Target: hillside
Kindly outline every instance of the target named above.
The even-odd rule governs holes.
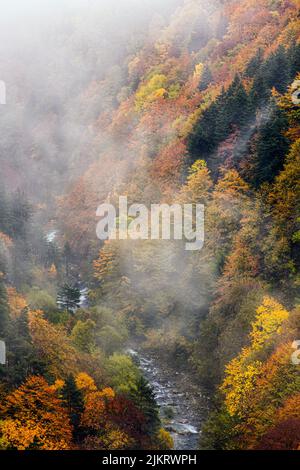
[[[171,370],[191,374],[195,386],[208,398],[211,406],[199,438],[200,449],[300,449],[299,367],[293,342],[300,338],[300,247],[300,112],[298,96],[300,73],[300,0],[195,0],[155,2],[140,10],[132,0],[129,8],[121,9],[117,16],[106,6],[102,9],[92,2],[87,14],[72,10],[59,21],[52,21],[50,29],[32,51],[32,39],[26,38],[20,59],[12,46],[2,60],[5,81],[14,76],[9,105],[1,112],[0,165],[0,337],[7,343],[7,364],[0,366],[0,449],[170,449],[173,445],[167,422],[159,412],[152,389],[126,349],[132,345],[158,359]],[[102,202],[118,205],[118,196],[127,196],[129,204],[203,204],[205,208],[205,239],[202,251],[185,251],[180,242],[156,240],[110,240],[103,243],[96,236],[96,209]]]

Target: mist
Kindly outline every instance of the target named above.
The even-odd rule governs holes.
[[[96,133],[89,127],[102,112],[111,113],[119,105],[116,97],[126,80],[126,69],[120,67],[147,39],[148,26],[152,16],[158,12],[166,18],[179,2],[174,0],[162,2],[128,0],[124,1],[95,1],[91,0],[61,1],[13,1],[2,7],[0,23],[1,79],[6,83],[7,105],[1,109],[0,121],[5,130],[0,140],[0,155],[2,180],[6,180],[12,190],[22,189],[33,199],[51,203],[53,195],[60,193],[74,178],[82,173],[96,156],[89,147]],[[93,83],[96,88],[92,93],[97,95],[90,103],[86,93]],[[80,147],[86,154],[83,158],[77,155]],[[96,132],[101,133],[99,127]]]

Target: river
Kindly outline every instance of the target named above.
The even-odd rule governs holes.
[[[196,450],[199,446],[199,435],[201,431],[201,424],[205,417],[207,410],[207,401],[197,386],[193,384],[189,375],[182,372],[178,372],[160,363],[156,357],[146,353],[137,351],[129,348],[126,352],[133,358],[152,387],[155,395],[156,401],[160,409],[160,415],[164,428],[170,432],[174,441],[174,449],[179,450]]]
[[[201,432],[201,424],[205,418],[207,411],[207,405],[208,401],[202,394],[198,386],[194,384],[190,374],[183,372],[179,372],[161,362],[160,358],[142,351],[142,352],[131,349],[127,349],[127,354],[129,354],[138,365],[143,375],[149,382],[154,392],[156,401],[159,407],[161,420],[165,429],[169,431],[174,441],[174,450],[194,450],[198,449],[199,443],[199,436]],[[88,307],[88,288],[81,282],[79,282],[80,294],[80,308]],[[58,232],[54,230],[47,234],[46,238],[49,243],[54,243]]]

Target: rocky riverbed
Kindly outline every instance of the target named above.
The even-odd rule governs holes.
[[[157,403],[160,408],[160,415],[164,426],[172,435],[174,442],[174,448],[177,450],[196,450],[199,445],[199,435],[201,431],[201,424],[205,417],[207,410],[207,401],[197,386],[192,381],[188,373],[178,372],[164,364],[160,363],[159,358],[144,352],[140,352],[133,349],[128,349],[128,352],[140,368],[144,376],[150,383],[154,391]]]

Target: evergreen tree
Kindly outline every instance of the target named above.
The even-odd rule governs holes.
[[[136,405],[143,413],[145,417],[145,433],[150,436],[154,436],[158,431],[160,427],[159,409],[155,399],[154,393],[150,385],[145,378],[141,376],[137,384],[137,390],[133,393],[132,398]]]
[[[227,91],[223,89],[217,100],[205,111],[195,127],[189,138],[189,149],[191,153],[195,158],[199,158],[199,155],[205,156],[212,152],[218,144],[228,137],[234,126],[241,128],[246,124],[251,114],[251,110],[250,101],[239,74],[235,78]]]
[[[9,316],[9,309],[7,301],[7,296],[5,286],[3,280],[1,279],[2,273],[0,273],[0,338],[3,339],[6,337],[8,324]]]
[[[69,312],[73,313],[80,305],[80,295],[81,297],[80,289],[76,287],[73,287],[67,284],[65,284],[59,291],[57,297],[57,303],[60,308],[60,309],[69,311]]]
[[[10,320],[7,331],[7,366],[5,372],[5,381],[9,386],[14,387],[19,386],[30,375],[44,375],[46,370],[46,365],[40,358],[32,342],[32,340],[28,326],[28,316],[26,311],[16,318]]]
[[[245,76],[251,78],[253,78],[257,73],[263,63],[263,51],[260,47],[257,51],[257,53],[255,55],[249,62],[244,73]]]
[[[265,79],[267,85],[270,90],[275,87],[278,92],[283,93],[285,92],[290,80],[290,73],[288,59],[285,49],[281,44],[275,52],[270,57],[267,61],[264,68]]]
[[[289,146],[289,142],[284,133],[288,125],[287,120],[283,112],[272,102],[270,114],[265,122],[259,130],[257,142],[256,141],[255,163],[253,179],[254,186],[258,187],[265,182],[271,182],[283,167],[284,162],[284,158],[287,153]]]
[[[213,78],[209,67],[206,65],[204,68],[199,85],[199,90],[204,92],[212,81]]]
[[[66,276],[68,280],[69,274],[69,269],[71,257],[71,248],[69,243],[67,241],[64,246],[64,250],[63,253],[65,261],[65,266]]]
[[[249,116],[249,105],[248,96],[241,79],[239,75],[236,75],[234,80],[232,84],[229,88],[226,94],[226,100],[225,105],[228,112],[228,116],[230,125],[235,124],[241,127],[246,123]]]
[[[1,185],[0,187],[0,232],[8,233],[9,231],[9,221],[10,217],[9,204],[6,193],[3,187]]]
[[[61,391],[62,398],[64,402],[64,405],[68,411],[70,418],[71,423],[73,427],[73,434],[76,439],[79,435],[79,428],[81,415],[84,410],[84,404],[83,395],[81,391],[77,387],[74,377],[71,373],[66,379],[63,387]]]
[[[32,215],[32,208],[25,196],[23,192],[17,191],[14,195],[11,202],[11,215],[10,234],[15,238],[20,238],[25,239],[26,237],[27,222],[28,222]]]
[[[292,81],[298,72],[299,72],[300,68],[300,44],[297,44],[294,40],[292,44],[288,50],[287,54],[289,69],[290,77]]]

